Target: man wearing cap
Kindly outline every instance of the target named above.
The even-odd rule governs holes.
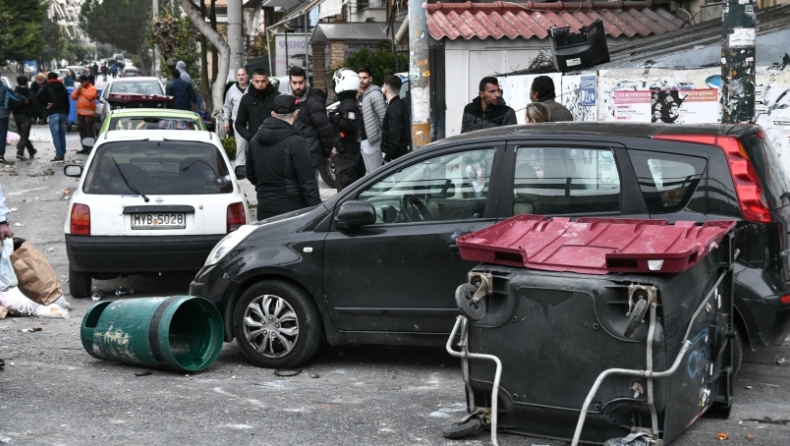
[[[310,152],[305,141],[292,125],[298,116],[293,95],[279,95],[274,98],[274,110],[251,139],[247,158],[246,171],[248,180],[255,185],[257,194],[257,218],[260,220],[321,203],[317,181],[312,166]]]
[[[98,93],[95,87],[89,81],[88,77],[84,74],[79,76],[79,85],[70,95],[71,99],[76,102],[77,124],[81,142],[88,138],[95,138],[95,117],[96,101],[98,98]],[[89,154],[92,146],[88,146],[83,143],[82,149],[76,153],[84,154]]]

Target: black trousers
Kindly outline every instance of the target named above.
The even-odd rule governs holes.
[[[80,137],[80,141],[86,138],[96,138],[95,129],[95,117],[91,116],[77,115],[77,121],[78,129]],[[82,145],[84,150],[90,150],[91,146],[86,146]]]
[[[15,121],[20,137],[17,146],[17,155],[23,155],[26,148],[31,155],[36,152],[30,139],[30,134],[32,123],[32,117],[24,115],[19,115],[15,114]]]

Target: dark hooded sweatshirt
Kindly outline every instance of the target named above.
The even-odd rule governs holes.
[[[483,111],[481,105],[481,98],[477,97],[464,108],[461,133],[502,126],[513,125],[518,124],[514,110],[506,105],[504,100],[500,99],[499,103],[495,106]]]
[[[236,132],[246,140],[250,141],[267,118],[271,117],[271,113],[274,109],[274,98],[280,94],[270,82],[265,89],[261,90],[256,89],[254,85],[250,84],[247,92],[242,97],[240,101],[236,120],[234,124]]]
[[[37,99],[42,106],[45,116],[49,116],[55,114],[64,114],[68,115],[70,110],[69,94],[63,83],[58,79],[49,79],[47,83],[42,87],[36,95]],[[54,104],[47,109],[49,103]]]
[[[247,177],[256,188],[258,204],[257,216],[259,220],[321,203],[317,181],[313,170],[309,151],[306,143],[291,124],[276,118],[271,117],[266,119],[260,129],[251,140],[246,167]]]

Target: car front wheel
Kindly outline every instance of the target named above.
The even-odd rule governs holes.
[[[333,161],[327,160],[321,168],[320,173],[322,179],[329,187],[333,188],[337,188],[335,167]]]
[[[298,286],[289,282],[277,280],[269,280],[257,283],[244,292],[237,303],[234,314],[234,328],[235,336],[243,352],[250,362],[257,366],[271,368],[287,368],[300,366],[311,359],[319,347],[323,334],[322,321],[318,310],[308,294]]]
[[[89,297],[91,290],[91,285],[92,279],[90,273],[74,271],[70,266],[69,269],[69,288],[72,297],[77,298]]]

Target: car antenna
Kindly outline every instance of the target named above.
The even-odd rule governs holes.
[[[130,184],[123,173],[113,155],[111,158],[113,161],[123,180],[129,189],[141,196],[142,196],[145,202],[147,203],[150,201],[148,197]]]

